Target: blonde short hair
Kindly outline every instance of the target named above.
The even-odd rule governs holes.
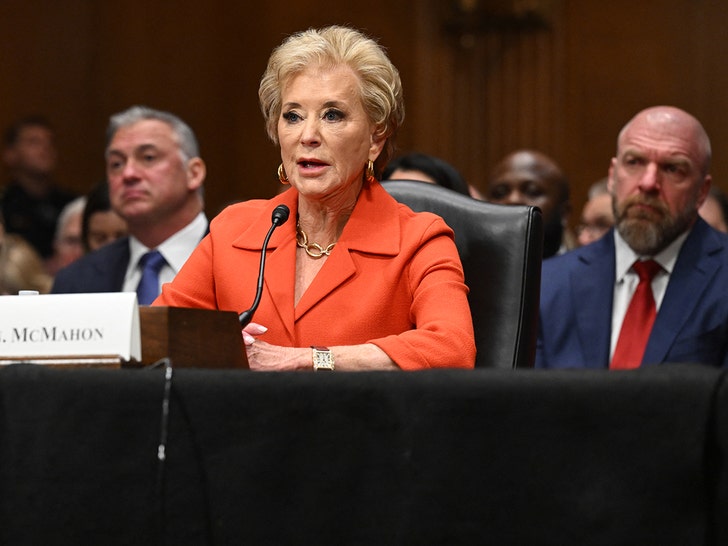
[[[278,145],[277,125],[281,112],[281,89],[289,79],[311,66],[320,66],[330,68],[346,65],[359,77],[362,103],[369,119],[377,127],[377,135],[386,139],[386,143],[374,166],[378,174],[394,153],[394,136],[404,120],[404,106],[402,86],[399,73],[379,44],[359,31],[344,26],[331,26],[318,29],[310,29],[290,36],[272,52],[259,86],[259,99],[268,135],[274,143]]]

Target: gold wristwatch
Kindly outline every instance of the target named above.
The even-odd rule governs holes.
[[[333,354],[329,348],[322,346],[311,346],[312,350],[313,367],[314,371],[324,370],[327,371],[334,371],[335,369]]]

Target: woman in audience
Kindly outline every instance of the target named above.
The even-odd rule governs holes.
[[[87,196],[87,201],[82,218],[82,241],[86,252],[94,251],[102,246],[127,235],[127,222],[113,210],[110,202],[108,185],[105,180],[94,186]]]
[[[455,167],[436,156],[415,152],[396,157],[390,161],[384,169],[382,176],[382,180],[416,180],[431,183],[442,186],[467,196],[471,195],[470,188],[465,180]]]
[[[394,135],[405,117],[399,73],[376,42],[354,29],[336,26],[294,34],[273,51],[260,84],[259,99],[270,139],[280,147],[282,162],[278,170],[280,181],[292,187],[270,200],[254,200],[230,206],[213,220],[209,234],[200,244],[172,283],[166,284],[155,304],[246,311],[255,298],[262,243],[271,228],[272,211],[282,204],[289,208],[292,221],[284,222],[270,237],[264,290],[253,322],[242,330],[251,369],[262,370],[310,370],[417,369],[454,366],[473,367],[475,352],[472,326],[463,274],[452,232],[440,217],[427,213],[415,213],[389,196],[376,179],[392,153]]]

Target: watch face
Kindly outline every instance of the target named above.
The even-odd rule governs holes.
[[[329,351],[322,351],[314,349],[313,352],[313,366],[315,370],[322,369],[331,370],[335,369],[334,368],[333,354]]]

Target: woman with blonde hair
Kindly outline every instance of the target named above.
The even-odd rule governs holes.
[[[451,230],[438,215],[417,213],[398,203],[379,185],[378,176],[392,154],[394,137],[405,116],[400,75],[376,41],[349,27],[333,26],[293,34],[273,51],[259,87],[259,98],[269,137],[280,149],[282,162],[278,169],[279,180],[292,188],[269,200],[253,200],[228,207],[211,223],[210,234],[204,239],[171,284],[166,284],[155,304],[241,311],[249,308],[255,297],[261,249],[265,235],[270,233],[264,288],[254,320],[242,330],[250,366],[257,370],[309,370],[420,369],[442,367],[473,367],[475,356],[473,329],[461,265]],[[284,204],[292,219],[270,232],[274,211]]]

